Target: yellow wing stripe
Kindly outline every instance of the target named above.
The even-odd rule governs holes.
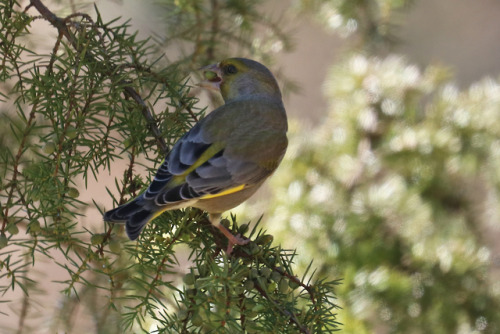
[[[226,190],[216,194],[211,194],[200,197],[200,199],[209,199],[227,195],[243,190],[246,186],[247,185],[243,184]]]
[[[170,209],[168,207],[166,204],[163,208],[155,212],[154,213],[153,215],[148,222],[148,223],[153,220],[159,216],[164,212]]]
[[[203,152],[200,156],[189,168],[185,170],[183,174],[178,175],[174,176],[168,184],[169,187],[177,186],[185,182],[186,176],[207,161],[224,148],[224,144],[221,142],[215,142]],[[238,186],[231,188],[216,194],[211,194],[200,197],[199,199],[209,199],[223,196],[231,194],[242,190],[246,187],[246,183]],[[153,218],[154,218],[161,214],[165,210],[162,210],[156,214]]]
[[[168,186],[171,187],[179,185],[185,182],[186,176],[211,158],[218,153],[224,148],[224,144],[221,142],[215,142],[204,151],[200,156],[189,168],[185,170],[183,174],[177,175],[174,176],[169,183]]]

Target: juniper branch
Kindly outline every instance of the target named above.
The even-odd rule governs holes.
[[[168,152],[168,148],[155,121],[151,111],[137,91],[129,84],[124,80],[118,81],[123,87],[124,93],[132,98],[140,107],[141,111],[147,122],[149,130],[151,131],[161,151],[165,154]],[[64,19],[59,17],[52,12],[39,0],[30,0],[30,5],[36,8],[40,14],[52,24],[70,43],[77,52],[81,52],[76,41],[68,28],[67,24],[68,20],[74,17],[74,14],[70,15]],[[116,65],[108,63],[109,73],[113,73],[117,67]],[[91,62],[97,62],[89,53],[85,53],[85,57]],[[91,18],[87,15],[83,16],[91,22]]]

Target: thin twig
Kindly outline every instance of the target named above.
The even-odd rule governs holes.
[[[13,166],[13,174],[11,182],[11,187],[7,197],[7,200],[3,214],[3,220],[1,230],[3,234],[8,222],[8,215],[9,207],[11,206],[14,193],[14,191],[17,187],[17,178],[19,174],[19,166],[21,157],[25,151],[25,146],[29,132],[32,130],[32,125],[35,119],[36,110],[38,105],[38,100],[33,105],[30,114],[26,127],[26,130],[23,135],[17,154],[16,154]]]
[[[258,282],[255,282],[255,287],[258,292],[265,298],[270,301],[277,310],[282,314],[287,317],[289,317],[290,321],[294,323],[297,326],[301,333],[308,334],[310,334],[310,331],[305,327],[301,325],[299,321],[296,317],[292,312],[287,312],[282,309],[268,294],[260,285]]]
[[[161,151],[166,154],[168,150],[168,148],[155,122],[150,109],[143,100],[137,91],[125,81],[120,81],[121,84],[124,84],[124,90],[126,94],[132,98],[135,102],[141,106],[141,110],[148,123],[149,128],[156,140]],[[67,18],[64,19],[60,18],[52,12],[39,0],[30,0],[30,4],[29,7],[34,6],[40,14],[51,23],[54,27],[58,29],[59,33],[65,36],[66,38],[75,49],[76,51],[80,52],[77,43],[67,26]],[[110,73],[113,73],[117,66],[113,64],[108,64],[111,68]],[[96,62],[89,53],[84,54],[92,62]]]
[[[124,91],[141,107],[141,111],[147,122],[149,128],[153,134],[156,140],[158,145],[162,151],[165,155],[168,151],[168,148],[163,138],[159,129],[156,125],[155,120],[150,110],[140,95],[130,86],[124,85]],[[124,83],[122,80],[120,83]]]

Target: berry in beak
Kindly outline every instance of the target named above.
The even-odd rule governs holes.
[[[205,80],[201,82],[197,85],[204,88],[218,91],[220,90],[220,86],[222,82],[222,72],[220,68],[218,63],[199,68],[203,71],[203,73]]]

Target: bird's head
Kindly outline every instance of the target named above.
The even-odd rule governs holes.
[[[278,85],[272,73],[263,65],[258,62],[249,59],[241,58],[228,58],[216,64],[203,67],[205,81],[201,82],[200,86],[211,89],[220,90],[222,96],[226,102],[235,99],[256,96],[263,96],[281,99],[281,93]]]

